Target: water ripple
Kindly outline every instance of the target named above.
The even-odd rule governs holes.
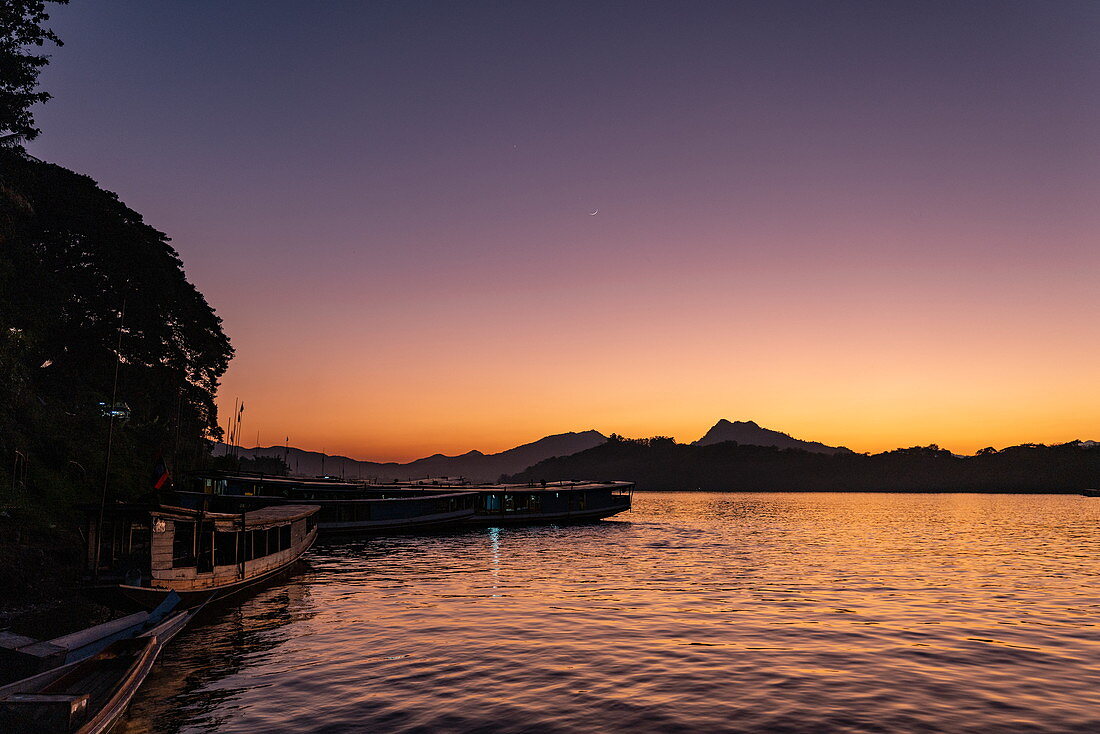
[[[1100,569],[1100,501],[1074,496],[658,493],[638,495],[634,513],[590,526],[524,528],[354,540],[317,546],[300,575],[186,631],[173,643],[139,695],[124,726],[127,732],[530,732],[715,732],[1077,731],[1100,730]]]

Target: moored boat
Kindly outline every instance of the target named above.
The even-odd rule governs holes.
[[[556,523],[579,523],[595,521],[629,510],[632,504],[633,482],[557,482],[542,484],[509,484],[478,487],[478,508],[468,522],[478,525]]]
[[[137,636],[112,642],[96,654],[0,687],[0,731],[23,732],[41,734],[104,734],[113,728],[148,675],[157,657],[167,644],[198,612],[197,608],[176,612],[154,627]]]
[[[54,668],[90,657],[117,640],[133,638],[149,631],[167,619],[185,619],[188,615],[175,611],[182,598],[172,591],[154,610],[137,612],[100,624],[45,641],[7,632],[0,632],[0,680],[7,681],[30,676]]]
[[[596,521],[630,509],[634,483],[617,481],[602,482],[566,481],[533,484],[475,484],[455,479],[427,479],[379,484],[354,484],[350,482],[214,472],[192,474],[191,490],[175,490],[173,501],[187,506],[236,513],[250,508],[306,501],[321,507],[317,521],[322,534],[358,532],[403,532],[443,527],[480,526],[506,524],[572,523]]]
[[[476,509],[476,492],[464,491],[465,487],[447,487],[426,491],[393,485],[369,485],[341,482],[209,472],[192,476],[191,490],[176,489],[170,494],[173,502],[194,509],[203,509],[221,512],[241,512],[260,507],[308,502],[319,507],[317,520],[321,534],[352,533],[405,532],[458,524],[472,517]]]
[[[97,513],[88,512],[88,569],[94,583],[89,590],[127,599],[143,608],[156,607],[171,591],[179,594],[187,606],[232,594],[270,579],[287,570],[316,542],[318,506],[293,504],[266,507],[237,514],[207,512],[171,506],[115,505],[103,514],[102,528]]]

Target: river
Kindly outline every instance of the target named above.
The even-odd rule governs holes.
[[[214,613],[173,641],[134,702],[123,732],[715,732],[1100,731],[1100,500],[1078,496],[668,492],[635,494],[634,511],[589,526],[486,529],[439,535],[379,537],[319,544],[291,579]]]

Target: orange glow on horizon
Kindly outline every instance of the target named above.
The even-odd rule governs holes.
[[[221,392],[221,415],[227,417],[238,394],[247,404],[242,443],[252,446],[258,427],[261,445],[279,445],[287,434],[293,446],[374,461],[407,461],[437,453],[496,452],[555,433],[593,429],[630,436],[671,435],[683,443],[698,439],[717,419],[749,420],[796,437],[868,452],[933,443],[963,455],[985,447],[1099,438],[1100,397],[1092,378],[1100,367],[1100,345],[1080,337],[1093,329],[1093,317],[1071,307],[1085,279],[1065,281],[1061,295],[1011,304],[1004,300],[984,302],[985,295],[968,283],[944,284],[906,274],[907,280],[854,289],[819,271],[820,280],[788,278],[789,294],[778,301],[748,282],[734,298],[704,286],[686,296],[660,292],[630,301],[617,288],[593,289],[547,307],[543,299],[498,292],[499,303],[483,294],[465,297],[462,312],[455,312],[456,294],[362,318],[359,332],[342,333],[355,319],[309,327],[302,311],[269,316],[269,323],[293,323],[294,349],[286,349],[284,336],[227,325],[239,351]],[[350,314],[363,308],[340,303]]]

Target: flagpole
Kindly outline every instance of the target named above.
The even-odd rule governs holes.
[[[172,455],[172,470],[178,472],[178,458],[180,435],[180,429],[182,406],[182,399],[183,387],[181,386],[178,393],[176,422],[175,431],[175,436]]]
[[[239,460],[240,454],[240,447],[239,443],[242,439],[241,428],[243,421],[244,404],[242,399],[238,414],[237,427],[234,446],[235,448],[234,456]]]
[[[237,412],[237,405],[239,398],[235,397],[235,400],[233,412],[230,416],[227,428],[228,428],[223,456],[228,456],[230,451],[230,446],[233,435],[233,422]]]
[[[109,418],[109,428],[104,475],[96,532],[93,575],[96,580],[99,576],[100,559],[103,536],[103,526],[106,500],[109,483],[109,474],[113,443],[113,436],[117,397],[118,379],[121,360],[121,346],[126,305],[126,297],[124,296],[120,312],[115,360],[111,402],[108,408]]]

